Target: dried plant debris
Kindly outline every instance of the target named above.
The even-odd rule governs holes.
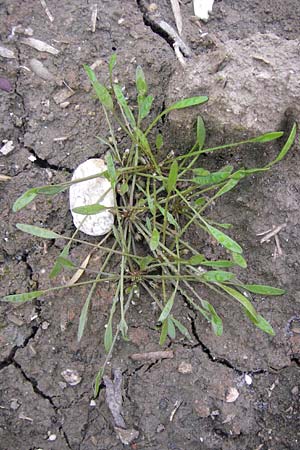
[[[49,9],[47,5],[45,0],[40,0],[40,2],[45,11],[45,12],[47,16],[51,23],[52,22],[54,21],[54,18]]]
[[[96,31],[96,24],[98,11],[98,7],[97,4],[93,4],[92,7],[91,24],[91,29],[93,33]]]
[[[42,62],[36,59],[30,59],[29,64],[30,68],[37,76],[46,81],[52,81],[56,82],[57,80],[55,76],[44,66]]]
[[[34,38],[28,37],[30,38],[24,38],[20,39],[20,41],[21,43],[29,46],[41,52],[46,52],[54,55],[58,55],[59,54],[59,50],[58,50],[52,46],[40,40]]]
[[[119,438],[124,445],[128,445],[138,438],[139,432],[134,429],[130,429],[126,428],[125,421],[123,417],[122,402],[122,372],[120,368],[113,370],[113,380],[107,376],[103,376],[103,380],[106,387],[106,402],[110,410],[113,417],[115,426],[115,430]]]
[[[0,47],[0,56],[4,58],[13,59],[11,58],[16,58],[16,57],[13,51],[5,47],[1,46]]]
[[[182,18],[180,8],[179,0],[170,0],[173,12],[175,19],[176,26],[178,31],[178,34],[181,35],[182,33]]]

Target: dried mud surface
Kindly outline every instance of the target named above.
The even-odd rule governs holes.
[[[290,328],[300,320],[299,254],[300,250],[299,147],[297,143],[279,167],[265,174],[245,180],[237,191],[212,209],[217,220],[234,223],[233,236],[243,244],[249,267],[243,279],[285,287],[287,294],[282,298],[256,300],[256,307],[273,324],[277,337],[271,338],[253,329],[243,317],[238,307],[216,300],[216,306],[224,320],[224,339],[216,338],[206,323],[178,299],[175,315],[180,316],[194,338],[192,344],[180,339],[167,344],[174,352],[174,359],[142,363],[130,361],[131,353],[158,350],[158,333],[155,327],[155,311],[145,295],[130,311],[130,342],[119,341],[111,365],[123,371],[123,408],[126,425],[139,431],[139,437],[128,447],[133,449],[166,450],[295,450],[299,448],[299,376],[300,340],[299,327]],[[0,45],[14,51],[15,59],[0,58],[0,76],[10,80],[12,92],[0,91],[0,146],[6,140],[13,140],[14,150],[6,156],[0,154],[0,173],[11,176],[11,181],[0,183],[0,265],[1,295],[49,286],[48,272],[61,245],[58,241],[45,246],[41,240],[24,235],[14,227],[17,222],[31,223],[71,234],[73,227],[66,193],[52,199],[42,198],[17,214],[11,213],[12,202],[29,187],[66,180],[78,164],[91,157],[100,157],[106,150],[95,137],[108,135],[100,108],[92,96],[82,65],[100,61],[96,71],[101,80],[106,81],[108,59],[113,52],[117,52],[118,62],[115,75],[125,86],[129,97],[134,91],[134,74],[137,63],[142,65],[155,100],[155,113],[159,112],[166,101],[172,74],[181,68],[168,39],[158,28],[155,21],[158,17],[175,26],[168,0],[158,0],[155,15],[149,13],[148,2],[140,0],[69,1],[46,0],[55,21],[50,22],[39,1],[0,0]],[[99,287],[94,297],[87,331],[81,343],[76,340],[79,313],[87,292],[84,288],[53,295],[42,300],[16,307],[8,304],[0,304],[0,450],[113,450],[125,448],[118,439],[103,394],[92,403],[92,382],[104,356],[103,331],[113,294],[112,288]],[[191,1],[182,0],[183,38],[192,50],[192,58],[210,57],[218,44],[231,40],[242,41],[257,33],[272,33],[283,39],[299,42],[300,5],[298,0],[278,1],[216,0],[211,20],[199,27],[194,20]],[[279,149],[275,145],[251,150],[220,154],[215,159],[207,158],[207,164],[212,167],[229,162],[256,165],[271,159]],[[21,35],[12,36],[12,28],[18,25],[33,28],[34,37],[49,43],[61,51],[56,56],[38,52],[20,42]],[[274,258],[274,241],[261,245],[256,234],[283,223],[287,225],[279,234],[283,255]],[[27,68],[31,58],[39,59],[56,78],[52,81],[44,81]],[[191,232],[191,243],[212,256],[218,249]],[[82,381],[75,386],[67,385],[60,374],[67,369],[76,370]],[[74,91],[64,108],[54,99],[65,87],[62,80]],[[98,3],[98,18],[95,33],[90,32],[91,5]],[[81,260],[86,256],[86,248],[74,248],[72,256]],[[233,388],[240,394],[233,403],[225,402]],[[64,282],[69,275],[65,272],[59,281]],[[120,146],[126,149],[126,142],[121,139]]]

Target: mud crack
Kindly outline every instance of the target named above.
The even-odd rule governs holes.
[[[31,329],[31,333],[26,337],[22,345],[17,345],[12,348],[9,355],[4,360],[0,362],[0,370],[4,369],[10,365],[15,363],[15,359],[14,359],[17,352],[20,348],[24,348],[27,346],[31,339],[33,339],[37,333],[39,329],[39,325],[33,325]]]

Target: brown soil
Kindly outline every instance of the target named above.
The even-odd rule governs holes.
[[[176,311],[192,334],[193,344],[181,339],[167,344],[174,352],[174,359],[142,363],[130,361],[130,353],[159,350],[155,316],[150,300],[145,296],[129,311],[130,342],[119,341],[111,365],[123,370],[123,408],[126,425],[139,431],[139,437],[128,447],[133,449],[168,450],[295,450],[299,448],[299,378],[300,338],[298,324],[300,319],[299,251],[300,234],[299,227],[299,145],[295,145],[285,160],[269,173],[245,180],[239,189],[213,208],[214,217],[234,224],[233,234],[244,246],[249,267],[243,279],[285,287],[288,293],[282,298],[256,300],[256,306],[275,327],[276,337],[270,338],[248,324],[237,307],[221,302],[215,305],[223,318],[225,329],[223,338],[215,338],[209,326],[182,302],[177,303]],[[12,177],[10,181],[0,182],[1,243],[0,248],[1,296],[49,285],[48,273],[60,248],[57,242],[46,247],[41,240],[26,236],[16,229],[16,222],[26,222],[69,233],[73,230],[67,195],[63,194],[52,200],[42,198],[17,214],[11,212],[12,202],[29,187],[67,180],[75,167],[88,158],[101,156],[106,150],[95,137],[108,135],[99,105],[93,98],[82,65],[101,60],[96,71],[100,79],[107,80],[107,60],[113,52],[117,52],[118,62],[115,75],[126,87],[129,97],[134,93],[134,74],[137,63],[143,67],[151,91],[155,97],[154,114],[162,109],[173,72],[180,67],[168,39],[156,25],[159,17],[175,27],[169,0],[159,0],[155,14],[149,14],[147,1],[73,0],[69,2],[46,0],[55,21],[50,22],[39,1],[0,0],[0,45],[13,50],[17,58],[11,59],[0,58],[0,77],[10,80],[12,92],[0,91],[0,147],[3,140],[13,140],[14,148],[10,155],[0,155],[1,173]],[[95,295],[87,331],[81,343],[76,340],[78,318],[86,293],[84,289],[66,292],[20,306],[1,304],[0,338],[0,450],[7,450],[101,450],[127,448],[119,442],[103,393],[91,405],[93,380],[104,356],[103,335],[113,291],[101,286]],[[213,13],[207,24],[201,24],[201,31],[208,34],[200,39],[199,27],[194,21],[191,1],[182,0],[183,40],[192,48],[192,58],[210,54],[216,42],[241,41],[257,33],[273,33],[283,39],[299,41],[300,4],[298,0],[215,1]],[[18,25],[33,28],[34,37],[49,43],[61,51],[57,56],[42,53],[21,43],[21,35],[12,36],[12,28]],[[274,259],[274,241],[261,245],[256,233],[284,223],[288,224],[279,235],[283,254]],[[39,59],[55,77],[55,81],[44,81],[27,68],[31,58]],[[61,79],[74,91],[65,108],[53,100],[62,89]],[[65,384],[60,372],[68,369],[77,370],[82,381],[74,387]],[[208,164],[243,159],[243,152],[207,160]],[[255,165],[268,156],[257,150],[247,155],[247,161]],[[90,28],[91,6],[98,3],[98,19],[95,33]],[[235,402],[227,403],[225,398],[233,387],[240,394]],[[83,261],[86,250],[77,246],[73,256]],[[190,238],[193,245],[200,246],[196,234]],[[270,146],[265,149],[272,157],[277,149]],[[182,362],[190,364],[188,373],[183,373]],[[207,245],[204,251],[215,252],[214,246]],[[246,384],[246,374],[252,378],[252,384]],[[176,401],[180,407],[172,417]]]

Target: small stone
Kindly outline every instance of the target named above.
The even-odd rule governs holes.
[[[96,405],[95,399],[94,401],[93,398],[90,402],[90,406],[93,407],[97,406]]]
[[[184,362],[181,362],[178,368],[178,372],[184,374],[188,374],[192,373],[193,369],[191,364],[183,361]]]
[[[12,140],[8,140],[2,147],[1,146],[0,153],[5,156],[12,152],[14,148],[13,142]]]
[[[124,445],[128,445],[138,438],[139,434],[139,433],[137,430],[133,429],[125,429],[117,427],[115,427],[115,430],[119,438]]]
[[[17,399],[12,399],[10,403],[10,409],[14,410],[14,411],[18,409],[21,405],[20,401]]]
[[[195,400],[194,403],[194,408],[197,414],[202,418],[204,418],[209,416],[213,413],[211,413],[209,408],[203,401],[199,400]]]
[[[299,388],[298,386],[294,386],[291,391],[291,392],[293,396],[297,396],[299,392]]]
[[[43,321],[41,325],[41,327],[43,330],[47,330],[48,329],[50,324],[48,323],[50,322],[44,321]]]
[[[227,392],[225,400],[228,403],[232,403],[236,401],[239,396],[239,393],[236,388],[232,387],[230,387]]]
[[[29,161],[34,162],[35,162],[37,158],[33,155],[30,155],[28,158]]]
[[[165,430],[165,426],[163,424],[159,424],[157,427],[156,432],[159,433],[163,432]]]
[[[247,385],[251,385],[253,381],[251,376],[247,374],[245,374],[245,381]]]
[[[106,178],[102,176],[71,185],[70,190],[70,207],[75,227],[86,234],[93,236],[100,236],[106,234],[112,229],[114,221],[114,216],[110,210],[106,209],[96,214],[86,216],[73,212],[74,208],[78,207],[98,204],[107,208],[114,208],[114,194],[110,183]],[[107,168],[103,159],[89,159],[77,167],[73,174],[72,181],[82,178],[99,174],[107,170]]]
[[[82,379],[82,378],[78,373],[76,370],[67,369],[62,372],[61,371],[61,375],[70,386],[74,386],[80,383]]]
[[[68,385],[64,382],[59,381],[58,383],[61,389],[65,389],[67,386]]]
[[[48,440],[52,442],[56,440],[57,438],[56,434],[50,434],[48,438]]]

